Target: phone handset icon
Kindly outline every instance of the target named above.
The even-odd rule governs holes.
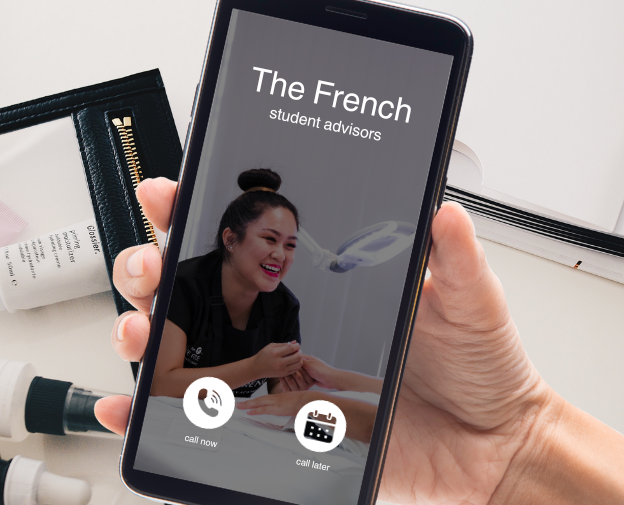
[[[199,400],[199,405],[203,412],[207,415],[211,417],[215,417],[219,415],[220,410],[222,406],[222,401],[220,396],[216,390],[209,391],[204,388],[199,391],[200,397],[204,392],[206,397],[202,400]]]
[[[235,400],[233,392],[225,382],[217,378],[211,377],[203,377],[193,382],[186,390],[183,400],[183,409],[185,414],[189,421],[200,428],[209,429],[214,429],[222,426],[233,416],[235,405]],[[205,395],[203,399],[198,398]]]

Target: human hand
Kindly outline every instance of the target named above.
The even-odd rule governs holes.
[[[299,343],[295,341],[285,343],[270,343],[260,350],[257,354],[252,357],[252,366],[257,377],[268,377],[281,378],[293,374],[301,368],[302,364],[302,356]]]
[[[303,355],[303,369],[316,383],[319,386],[326,389],[341,389],[336,382],[340,371],[328,365],[317,357],[309,355]]]
[[[300,409],[308,403],[316,399],[314,392],[300,391],[295,392],[289,392],[265,395],[236,404],[236,408],[247,411],[248,415],[261,415],[296,416]]]
[[[433,223],[433,244],[429,265],[431,276],[424,285],[386,461],[380,498],[401,503],[427,502],[432,503],[466,502],[473,505],[488,503],[504,476],[514,455],[520,450],[550,400],[551,392],[540,378],[523,349],[516,329],[508,312],[502,287],[488,266],[469,217],[458,204],[443,204]],[[146,315],[160,277],[160,256],[154,246],[140,246],[121,253],[115,262],[114,281],[121,294],[137,307],[138,311],[124,314],[117,319],[112,334],[113,347],[126,360],[138,360],[143,354],[149,331],[149,322]],[[161,229],[167,229],[176,184],[162,179],[144,181],[136,191],[148,219]],[[130,406],[130,397],[109,397],[98,402],[95,413],[103,424],[116,433],[124,433]]]
[[[529,360],[508,310],[502,286],[488,265],[481,245],[477,242],[470,217],[458,204],[444,204],[434,219],[432,231],[433,243],[429,264],[431,276],[424,284],[399,399],[380,492],[381,499],[399,503],[464,503],[473,505],[489,503],[516,453],[520,450],[551,397],[551,392]]]
[[[299,370],[292,374],[284,377],[279,377],[280,384],[283,392],[305,391],[309,389],[315,384],[315,380],[310,376],[306,370],[302,366]]]

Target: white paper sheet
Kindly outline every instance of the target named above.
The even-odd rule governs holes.
[[[593,225],[604,230],[613,231],[624,202],[624,95],[621,90],[624,79],[624,32],[621,28],[624,17],[624,2],[604,1],[589,3],[579,0],[511,0],[504,2],[445,0],[408,1],[412,4],[451,13],[466,22],[474,33],[475,49],[458,128],[457,136],[474,150],[482,161],[484,172],[484,187]]]
[[[553,239],[471,213],[471,217],[475,225],[477,236],[573,267],[579,262],[577,269],[624,284],[624,258],[618,257]],[[479,161],[466,145],[460,144],[455,146],[463,151],[453,150],[448,175],[448,184],[471,192],[477,195],[490,196],[480,187],[481,175]],[[573,220],[565,219],[553,212],[548,212],[541,208],[525,205],[511,198],[499,194],[497,200],[536,213],[571,222]]]

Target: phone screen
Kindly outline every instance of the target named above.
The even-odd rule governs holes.
[[[358,499],[400,305],[453,60],[451,56],[234,9],[232,13],[185,231],[175,280],[134,466],[138,470],[301,505],[356,504]]]

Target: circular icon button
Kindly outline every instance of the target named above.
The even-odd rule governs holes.
[[[295,433],[300,443],[306,448],[315,452],[326,452],[331,450],[338,446],[344,438],[346,431],[346,420],[344,414],[337,406],[330,402],[321,400],[317,400],[306,404],[298,413],[295,419]]]
[[[193,382],[186,390],[183,400],[183,407],[185,414],[191,423],[201,428],[208,429],[213,429],[221,427],[230,419],[233,414],[235,406],[235,401],[233,393],[229,386],[223,381],[217,378],[211,377],[203,377]],[[205,398],[201,399],[198,398],[201,392],[205,392]]]

